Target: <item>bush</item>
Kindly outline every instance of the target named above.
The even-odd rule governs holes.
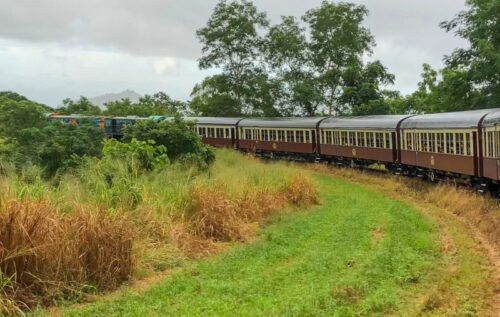
[[[213,150],[208,146],[203,144],[198,136],[194,131],[194,123],[188,122],[179,117],[175,117],[172,121],[167,120],[159,122],[152,120],[146,120],[140,121],[133,125],[126,126],[124,130],[124,142],[130,142],[134,139],[145,141],[154,140],[156,144],[165,146],[167,150],[167,154],[170,159],[174,161],[181,158],[191,162],[193,161],[207,165],[211,163],[215,157]]]
[[[153,170],[154,168],[163,166],[167,164],[169,160],[166,154],[166,147],[162,145],[156,146],[156,142],[154,140],[144,141],[139,141],[133,138],[130,143],[122,143],[114,139],[110,139],[104,146],[103,152],[106,158],[115,159],[120,159],[124,160],[130,164],[132,169],[137,167],[146,170]]]

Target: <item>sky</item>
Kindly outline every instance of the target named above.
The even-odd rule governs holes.
[[[0,91],[9,90],[15,91],[33,100],[54,106],[60,105],[63,98],[93,97],[107,93],[117,93],[129,88],[141,94],[152,94],[161,90],[178,100],[188,100],[194,85],[219,70],[199,70],[197,60],[201,55],[201,46],[195,36],[195,31],[205,25],[218,0],[44,0],[0,0]],[[454,48],[466,46],[466,42],[439,28],[439,23],[452,18],[465,7],[465,0],[350,0],[355,3],[365,5],[370,12],[364,23],[371,31],[377,43],[373,53],[367,60],[381,60],[396,77],[395,85],[388,88],[400,90],[404,94],[410,93],[416,89],[424,63],[428,63],[435,68],[442,68],[444,55],[450,53]],[[278,24],[282,15],[302,16],[307,10],[320,6],[322,0],[253,0],[254,4],[262,11],[266,12],[272,24]]]

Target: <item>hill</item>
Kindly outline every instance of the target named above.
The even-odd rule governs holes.
[[[105,108],[104,104],[108,102],[114,101],[118,101],[126,98],[130,99],[133,103],[138,102],[142,95],[132,90],[128,89],[122,92],[118,93],[110,93],[95,97],[89,99],[93,104],[98,105],[101,109],[105,110]]]

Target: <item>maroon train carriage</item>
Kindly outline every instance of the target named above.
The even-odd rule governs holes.
[[[319,117],[313,117],[311,118],[254,118],[241,120],[238,125],[239,145],[240,149],[247,151],[255,152],[263,156],[285,156],[292,155],[310,158],[316,157],[317,151],[316,147],[317,129],[319,122],[325,118]]]
[[[322,157],[327,157],[328,161],[353,166],[365,166],[375,163],[383,163],[390,167],[399,161],[397,130],[401,121],[409,116],[407,115],[375,115],[373,116],[352,117],[338,118],[329,118],[321,122],[319,126],[320,138],[320,153]]]
[[[500,111],[495,111],[488,114],[484,119],[482,123],[482,151],[483,157],[481,166],[482,166],[483,177],[488,179],[498,186],[500,179]]]
[[[203,143],[218,147],[224,147],[237,148],[237,133],[236,126],[242,118],[232,118],[210,117],[187,117],[184,119],[191,121],[196,121],[196,125],[195,127],[196,131],[202,138]]]
[[[482,176],[482,152],[481,123],[488,113],[496,111],[496,109],[467,111],[447,113],[416,115],[403,121],[400,128],[401,146],[401,162],[406,174],[410,174],[428,178],[433,181],[440,178],[446,178],[463,179],[477,185],[485,185],[479,180]]]

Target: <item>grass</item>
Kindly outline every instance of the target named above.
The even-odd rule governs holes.
[[[321,195],[321,205],[308,212],[275,216],[269,226],[259,231],[259,240],[249,245],[239,245],[219,255],[194,264],[143,291],[128,289],[110,299],[104,299],[92,304],[63,311],[63,316],[241,316],[347,316],[370,315],[423,315],[437,313],[443,307],[439,293],[440,286],[452,285],[454,277],[460,279],[455,289],[477,287],[485,277],[480,269],[482,257],[476,253],[477,261],[467,258],[473,254],[463,250],[475,244],[466,236],[459,240],[453,254],[443,248],[446,244],[437,220],[429,219],[405,202],[389,198],[378,192],[343,180],[320,174],[316,179]],[[469,301],[454,307],[456,312],[473,313],[481,307],[469,307],[473,298],[469,296]],[[456,222],[448,234],[453,239],[464,230]],[[459,272],[466,275],[457,276],[449,272]],[[430,289],[436,295],[429,300]]]
[[[112,290],[127,280],[144,278],[183,264],[191,258],[203,257],[217,252],[225,243],[252,240],[260,222],[270,215],[283,211],[290,205],[308,205],[316,202],[316,193],[308,176],[297,168],[285,162],[269,165],[231,150],[217,150],[217,161],[207,170],[200,170],[195,166],[174,164],[152,172],[134,170],[127,162],[99,160],[91,160],[82,168],[61,176],[52,182],[45,181],[40,177],[41,171],[35,167],[27,167],[19,174],[3,169],[0,179],[0,309],[5,313],[20,313],[37,306],[60,305],[85,300],[87,293],[101,293]]]

